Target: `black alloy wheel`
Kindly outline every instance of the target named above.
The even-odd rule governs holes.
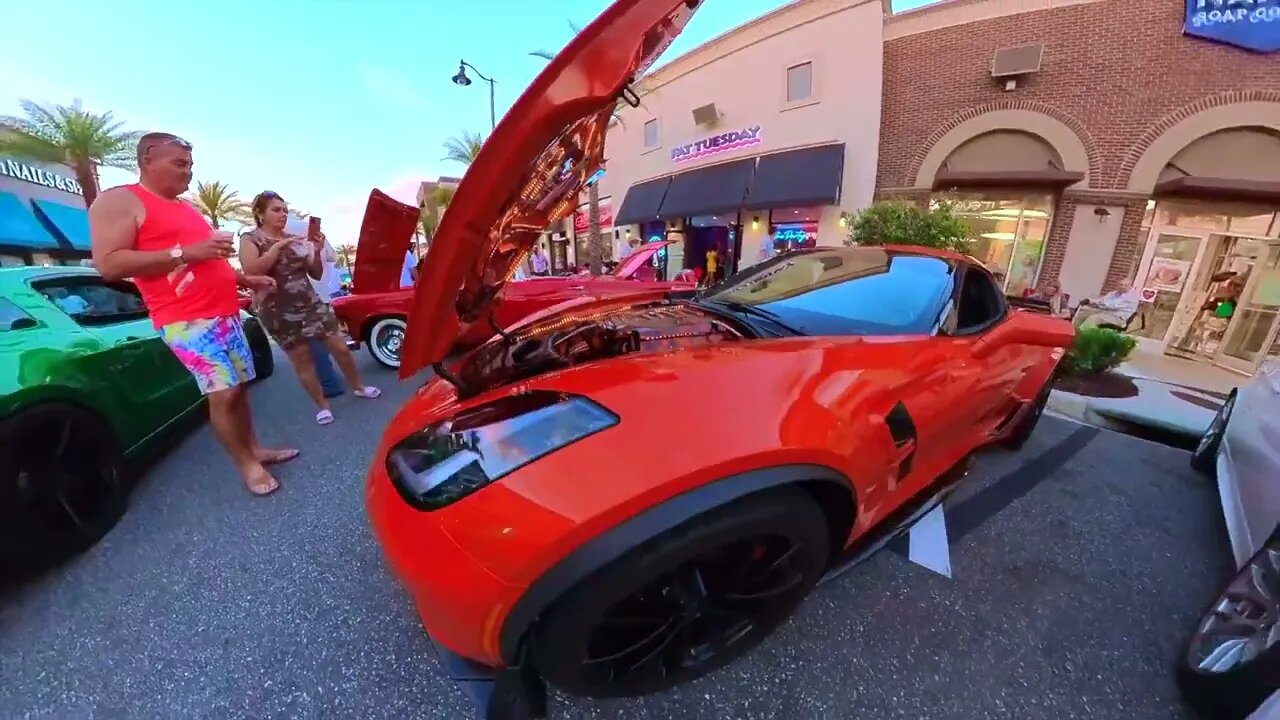
[[[570,693],[594,697],[625,697],[657,692],[707,674],[751,650],[794,612],[827,567],[829,541],[825,516],[802,490],[790,488],[741,499],[693,520],[631,551],[566,594],[541,620],[533,633],[532,654],[535,667],[549,682]]]
[[[1178,664],[1177,680],[1184,699],[1203,717],[1218,720],[1241,720],[1247,717],[1269,696],[1280,688],[1280,545],[1278,532],[1237,573],[1202,614]]]
[[[1217,465],[1217,459],[1225,433],[1236,399],[1237,392],[1233,389],[1205,431],[1191,457],[1190,464],[1192,468],[1211,477],[1216,477]]]
[[[0,426],[0,566],[23,572],[43,569],[94,545],[120,520],[126,508],[127,496],[122,459],[110,428],[96,416],[77,407],[50,404],[23,411]]]

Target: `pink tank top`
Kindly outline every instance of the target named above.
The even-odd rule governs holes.
[[[237,272],[226,260],[210,260],[188,264],[183,264],[166,274],[133,278],[143,297],[154,325],[159,328],[173,323],[238,315]],[[137,184],[127,186],[143,204],[146,216],[138,230],[134,249],[142,251],[165,251],[201,242],[212,234],[212,227],[198,211],[183,201],[160,197]]]

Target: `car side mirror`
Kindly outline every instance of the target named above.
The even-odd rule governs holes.
[[[29,317],[20,317],[11,321],[9,328],[10,331],[24,330],[38,327],[38,322]]]
[[[1004,347],[1011,345],[1031,345],[1044,347],[1069,348],[1073,342],[1075,333],[1074,327],[1067,321],[1051,316],[1024,310],[1013,310],[1006,319],[987,332],[974,346],[973,352],[976,357],[985,357]]]

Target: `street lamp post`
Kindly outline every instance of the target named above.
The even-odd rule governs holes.
[[[471,85],[472,81],[466,73],[468,67],[481,79],[485,81],[489,84],[491,127],[496,129],[495,92],[495,81],[491,78],[485,76],[472,65],[468,63],[464,60],[460,60],[458,72],[453,76],[452,81],[456,84],[463,87]]]

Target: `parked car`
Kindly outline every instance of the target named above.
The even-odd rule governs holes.
[[[133,463],[158,448],[166,429],[202,406],[202,397],[190,373],[174,358],[153,327],[135,285],[126,281],[106,281],[91,268],[0,268],[0,568],[31,568],[46,565],[92,545],[114,526],[124,511]],[[242,313],[260,379],[274,371],[271,344],[256,319]]]
[[[417,208],[397,201],[375,189],[369,199],[357,246],[353,289],[350,295],[333,299],[333,307],[347,334],[348,345],[355,348],[366,344],[372,357],[382,365],[393,368],[400,367],[400,352],[414,288],[400,288],[400,269],[417,225]],[[531,277],[523,281],[506,283],[490,324],[473,325],[459,347],[467,348],[479,345],[500,330],[517,322],[532,313],[564,302],[589,297],[609,297],[642,289],[663,290],[694,287],[690,284],[659,281],[651,261],[669,242],[644,244],[617,266],[611,274],[597,277],[582,276]]]
[[[569,44],[517,100],[471,164],[432,241],[410,309],[400,372],[406,378],[429,366],[437,370],[387,427],[366,481],[367,514],[388,563],[409,592],[445,666],[493,717],[542,716],[549,683],[572,694],[603,697],[648,694],[698,677],[740,657],[788,618],[819,580],[867,556],[935,504],[958,481],[974,452],[993,443],[1017,449],[1032,435],[1048,396],[1050,379],[1075,335],[1070,322],[1010,307],[989,272],[962,254],[909,247],[821,247],[771,258],[704,291],[646,289],[602,299],[589,297],[540,311],[459,357],[458,344],[491,317],[514,269],[547,225],[571,211],[582,188],[602,165],[603,137],[619,97],[682,28],[696,4],[678,0],[618,0]]]
[[[1267,363],[1251,381],[1231,392],[1204,434],[1190,460],[1193,467],[1217,479],[1228,534],[1238,570],[1201,615],[1178,661],[1178,679],[1185,699],[1206,718],[1229,720],[1247,717],[1266,698],[1280,691],[1280,465],[1280,359]]]

